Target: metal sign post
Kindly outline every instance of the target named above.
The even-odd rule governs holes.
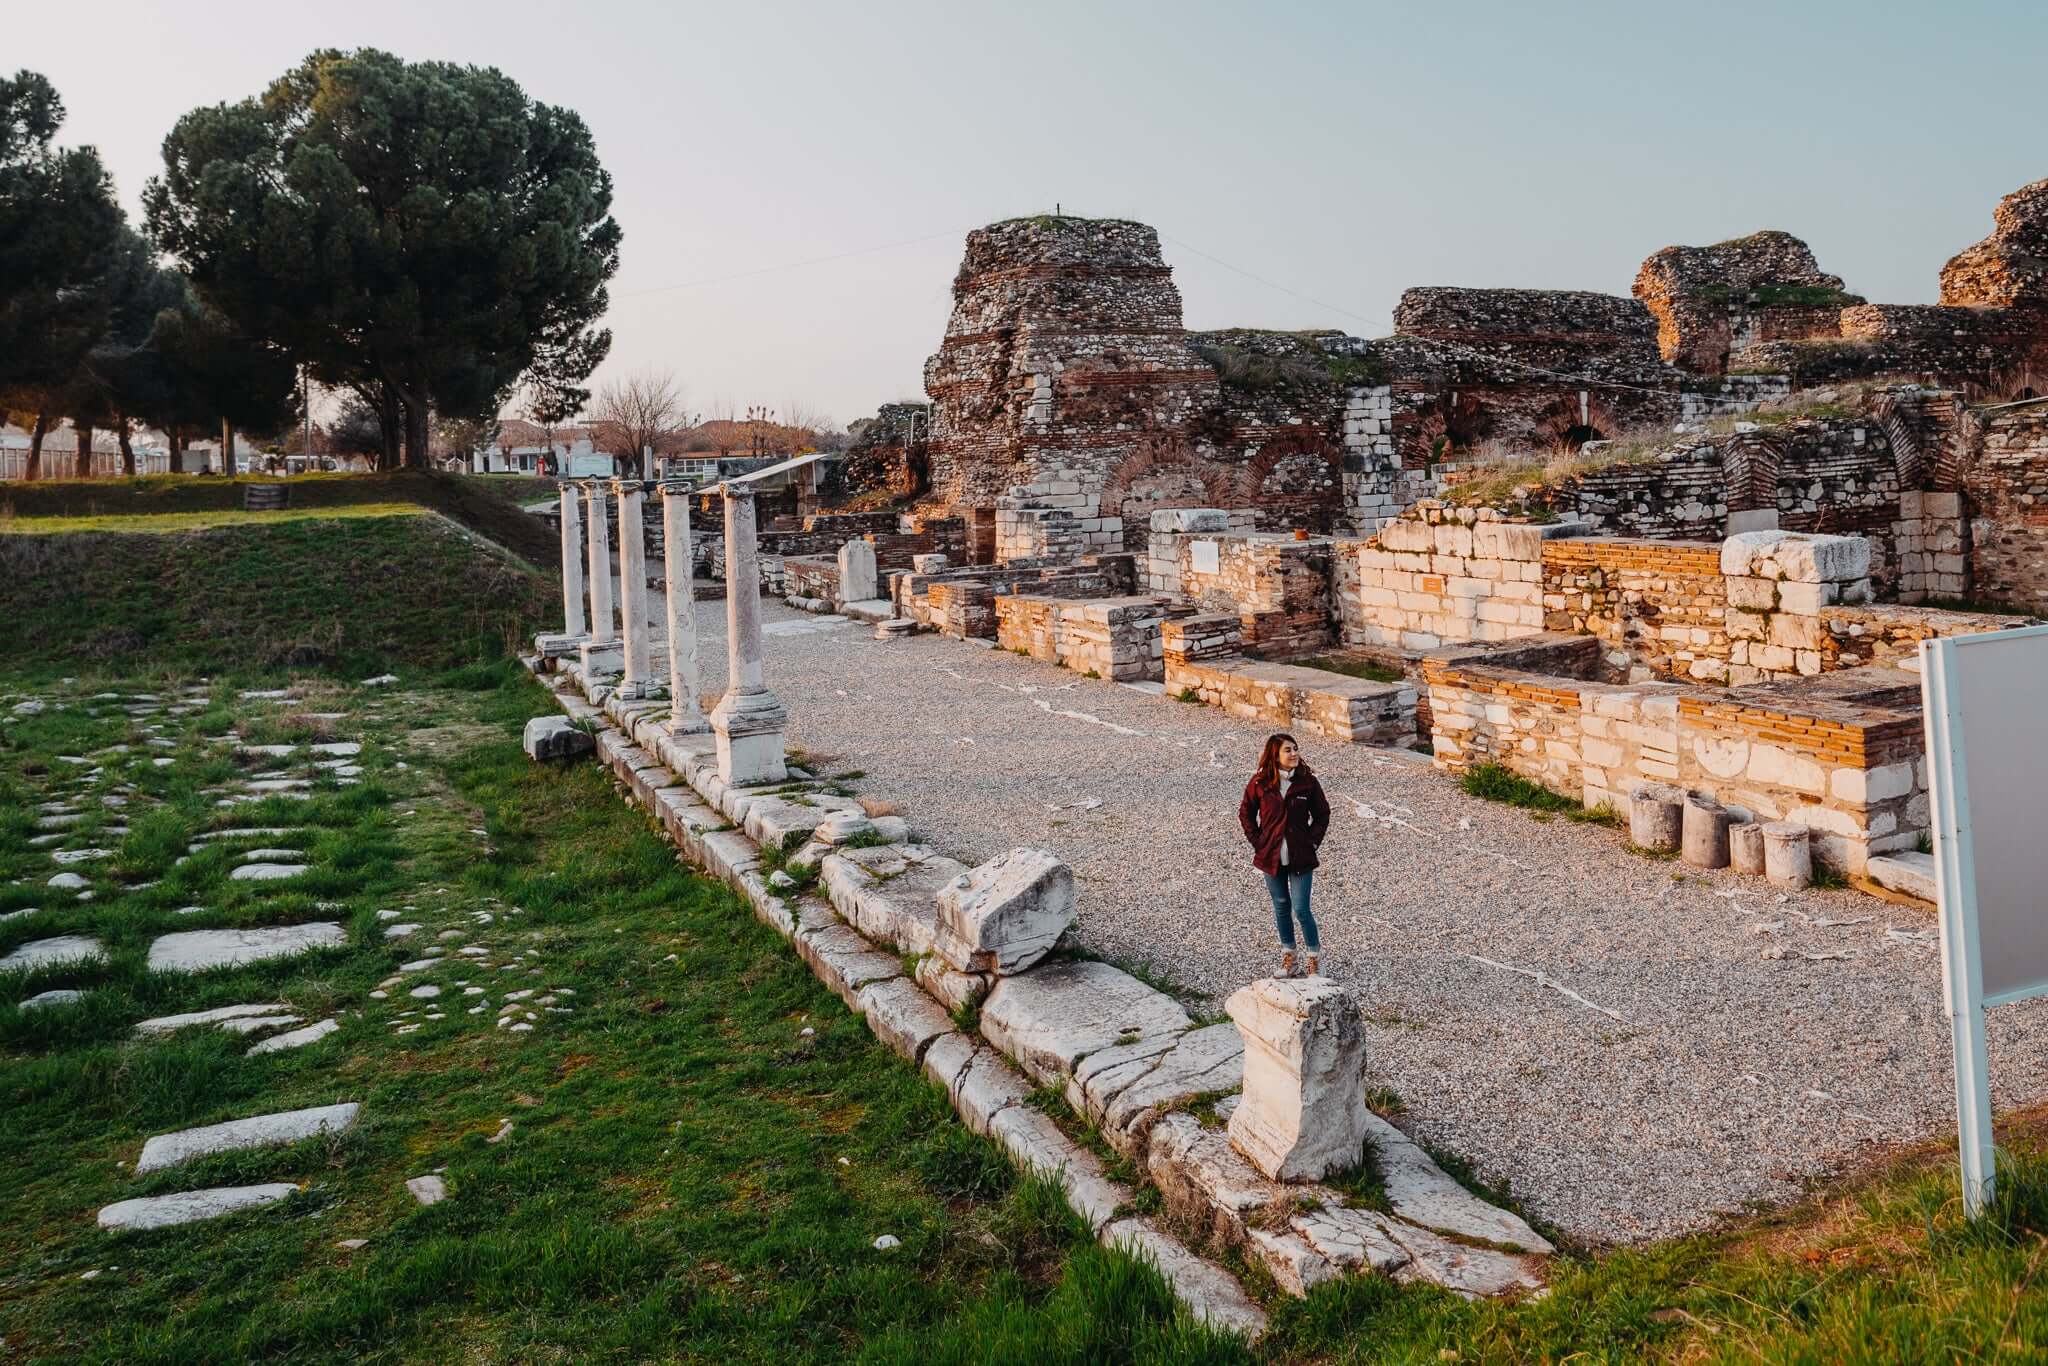
[[[1939,907],[1944,997],[1952,1029],[1963,1195],[1966,1214],[1975,1218],[1994,1195],[1995,1160],[1985,1023],[1988,1007],[2048,993],[2048,842],[2044,842],[2037,786],[2048,769],[2048,722],[2041,715],[2037,693],[2048,676],[2048,626],[1924,640],[1920,646],[1930,805]]]

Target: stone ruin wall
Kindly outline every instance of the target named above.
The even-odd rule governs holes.
[[[1841,307],[1862,301],[1845,293],[1842,279],[1822,272],[1809,247],[1791,234],[1769,230],[1707,247],[1669,246],[1650,256],[1640,268],[1632,290],[1657,320],[1657,343],[1663,359],[1683,369],[1707,376],[1755,365],[1755,348],[1767,342],[1836,336]]]
[[[1980,443],[1958,473],[1966,504],[1969,596],[2022,611],[2048,615],[2048,407],[2029,407],[1993,414],[1983,424]],[[1957,598],[1967,595],[1959,591],[1940,594]]]

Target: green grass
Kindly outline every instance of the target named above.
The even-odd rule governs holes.
[[[439,668],[480,657],[498,658],[560,615],[557,582],[436,515],[383,515],[406,509],[388,504],[357,504],[329,513],[289,513],[244,520],[240,514],[183,512],[121,517],[116,530],[0,535],[0,614],[35,651],[16,662],[53,674],[113,667],[207,672],[231,669],[324,666],[362,677],[404,666]],[[189,531],[161,525],[189,518],[222,522]]]
[[[1403,682],[1405,675],[1400,669],[1351,656],[1324,654],[1304,657],[1287,661],[1291,664],[1333,672],[1377,683],[1390,684]]]
[[[89,532],[113,532],[143,534],[164,534],[232,526],[267,526],[312,520],[324,521],[354,518],[422,515],[428,510],[415,503],[367,503],[331,508],[300,508],[269,512],[249,512],[238,508],[202,511],[25,518],[0,516],[0,534],[45,536]]]
[[[471,476],[416,472],[386,474],[312,474],[285,479],[251,475],[232,480],[206,476],[166,475],[125,479],[10,483],[0,489],[0,531],[25,531],[41,519],[157,517],[172,514],[240,512],[244,483],[288,483],[292,510],[333,509],[407,502],[435,511],[507,548],[539,569],[547,569],[558,562],[559,542],[540,520],[521,511],[521,504],[554,496],[556,481],[510,476]]]
[[[207,789],[249,765],[199,738],[229,720],[228,698],[175,726],[178,747],[107,759],[109,778],[137,786],[119,869],[93,875],[100,899],[65,913],[65,928],[103,937],[111,963],[0,980],[0,1265],[0,1312],[10,1359],[142,1362],[357,1359],[471,1360],[994,1360],[1023,1345],[1050,1361],[1231,1361],[1242,1349],[1190,1323],[1155,1273],[1095,1246],[1054,1186],[1021,1180],[993,1145],[962,1127],[939,1090],[885,1049],[728,890],[690,873],[595,764],[538,769],[520,754],[516,727],[545,700],[514,668],[466,669],[411,695],[337,691],[308,699],[306,710],[347,710],[367,739],[363,785],[327,791],[288,819],[282,803],[219,810]],[[368,993],[430,936],[387,943],[375,911],[392,908],[432,926],[454,923],[497,957],[531,949],[541,966],[482,983],[574,988],[574,1008],[519,1036],[455,1009],[408,1037],[391,1032],[404,996],[378,1003]],[[68,705],[5,727],[0,869],[49,866],[26,842],[34,803],[78,781],[55,757],[143,738],[117,710],[87,707],[80,687]],[[317,958],[165,982],[142,969],[147,941],[170,928],[310,919],[323,902],[350,928],[350,945]],[[341,1098],[363,1102],[363,1122],[338,1139],[216,1157],[139,1180],[122,1169],[149,1133]],[[308,1018],[341,1017],[343,1031],[316,1047],[268,1058],[244,1058],[245,1041],[209,1030],[138,1043],[129,1030],[143,1016],[251,1000],[283,1000]],[[196,1226],[123,1237],[95,1229],[92,1210],[131,1195],[265,1179],[308,1183],[284,1206]],[[216,822],[284,824],[310,819],[316,874],[287,892],[227,881],[225,849],[168,868],[194,832]],[[82,1005],[23,1014],[14,1001],[64,983],[93,989]],[[421,1209],[403,1189],[404,1179],[444,1166],[452,1199]],[[248,730],[268,740],[315,726],[279,714]],[[49,931],[0,924],[0,951]],[[130,873],[164,878],[144,891],[121,890]],[[461,967],[421,977],[453,992]],[[196,921],[172,914],[187,901],[210,907]]]
[[[1574,821],[1618,828],[1625,826],[1626,819],[1607,804],[1589,808],[1579,801],[1547,789],[1500,764],[1488,762],[1473,765],[1460,774],[1460,786],[1468,795],[1524,809],[1543,817],[1561,814]]]

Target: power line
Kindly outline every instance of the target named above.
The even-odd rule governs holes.
[[[952,230],[901,241],[792,262],[788,262],[730,274],[616,294],[615,298],[622,299],[707,286],[809,267],[897,249],[950,237],[963,237],[966,230]]]

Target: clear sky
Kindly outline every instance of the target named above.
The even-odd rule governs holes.
[[[2048,173],[2047,7],[2033,0],[1554,3],[1117,3],[872,0],[844,3],[461,0],[205,0],[200,4],[19,0],[0,26],[0,66],[47,73],[70,107],[61,140],[99,146],[133,215],[166,130],[187,108],[250,96],[315,47],[360,47],[500,67],[536,98],[580,110],[614,179],[625,244],[609,320],[617,339],[607,370],[671,368],[695,411],[801,403],[843,422],[921,390],[921,365],[941,335],[965,229],[1004,217],[1050,211],[1140,219],[1159,228],[1194,326],[1334,327],[1380,336],[1402,288],[1423,283],[1627,290],[1641,259],[1668,243],[1708,243],[1769,226],[1799,234],[1850,288],[1881,302],[1932,302],[1942,261],[1988,232],[1997,198]]]

